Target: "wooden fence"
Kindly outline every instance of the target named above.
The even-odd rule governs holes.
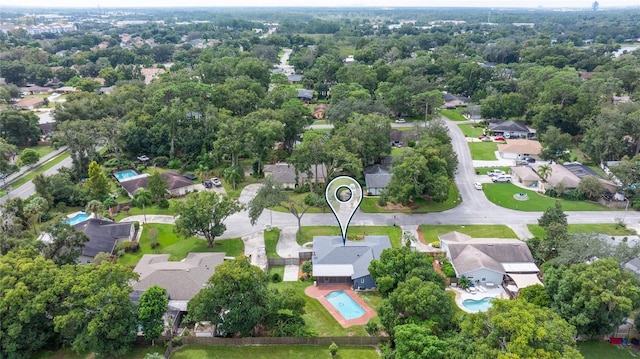
[[[374,346],[387,339],[384,337],[327,337],[309,338],[287,337],[258,337],[236,338],[200,337],[195,337],[191,336],[182,338],[183,344],[205,345],[214,346],[240,346],[263,345],[313,345],[328,346],[334,342],[338,345],[359,346]]]
[[[300,259],[298,258],[269,258],[268,261],[268,265],[271,266],[275,266],[294,265],[299,265]]]

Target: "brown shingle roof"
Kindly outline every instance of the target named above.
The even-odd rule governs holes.
[[[499,152],[504,153],[516,153],[523,154],[538,155],[541,153],[542,149],[540,142],[532,140],[524,139],[510,139],[504,144],[498,144],[498,148]]]
[[[21,108],[27,108],[43,104],[45,102],[43,98],[35,97],[31,97],[33,98],[24,98],[19,101],[15,104],[16,107]]]

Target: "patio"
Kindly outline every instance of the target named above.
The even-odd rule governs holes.
[[[364,325],[369,322],[369,320],[378,314],[358,296],[349,285],[322,285],[320,286],[310,286],[305,289],[305,294],[310,297],[318,300],[323,306],[343,328],[347,328],[351,326],[360,325]],[[358,318],[348,320],[341,315],[325,297],[328,293],[340,290],[342,290],[361,307],[366,313]]]

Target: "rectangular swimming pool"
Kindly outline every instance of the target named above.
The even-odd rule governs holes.
[[[126,171],[122,171],[114,173],[114,175],[118,180],[119,181],[123,181],[128,179],[139,175],[140,174],[133,170],[124,170]]]
[[[86,221],[89,217],[90,216],[86,213],[78,213],[72,217],[65,220],[62,222],[69,224],[73,226],[79,223]]]
[[[365,310],[356,302],[343,290],[335,291],[329,293],[325,297],[334,308],[347,320],[354,319],[358,318],[365,314]]]

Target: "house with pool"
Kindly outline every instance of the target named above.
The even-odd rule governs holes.
[[[332,284],[349,284],[354,289],[362,290],[377,287],[368,270],[370,262],[374,259],[379,259],[383,249],[392,248],[388,236],[365,236],[362,241],[347,241],[343,245],[343,239],[339,236],[315,236],[313,242],[313,251],[312,255],[313,271],[317,286]]]
[[[473,238],[468,235],[455,231],[439,236],[441,247],[452,265],[458,278],[464,276],[477,286],[485,286],[490,288],[502,285],[513,297],[522,288],[537,284],[542,284],[538,276],[539,270],[526,243],[517,239],[491,238]]]

